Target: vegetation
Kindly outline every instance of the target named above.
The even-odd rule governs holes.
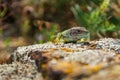
[[[74,8],[73,6],[71,9],[79,25],[84,26],[89,30],[93,38],[95,37],[95,35],[101,38],[104,37],[106,36],[104,35],[106,35],[108,31],[115,31],[116,25],[113,25],[115,24],[109,22],[109,18],[112,16],[108,16],[106,12],[105,14],[105,11],[108,7],[110,3],[110,0],[105,0],[99,5],[101,6],[97,7],[93,10],[88,9],[89,11],[87,13],[81,10],[79,6],[79,5],[76,4]],[[90,8],[89,6],[88,8]]]
[[[106,37],[114,37],[119,38],[120,33],[119,29],[120,31],[119,25],[120,25],[119,21],[120,21],[119,11],[120,1],[118,0],[59,0],[61,1],[55,0],[50,1],[48,0],[23,0],[19,1],[15,0],[0,0],[0,35],[1,39],[3,39],[7,40],[6,38],[17,36],[21,36],[28,39],[32,37],[32,43],[36,42],[39,43],[47,42],[52,40],[52,36],[58,32],[58,31],[62,31],[68,28],[75,26],[83,26],[87,28],[90,31],[91,35],[91,39],[96,39]]]

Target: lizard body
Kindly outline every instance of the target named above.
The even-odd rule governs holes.
[[[60,42],[64,43],[75,42],[84,42],[89,40],[90,36],[89,31],[87,30],[83,27],[74,27],[72,28],[71,28],[62,32],[58,33],[55,38],[54,41],[56,43],[60,43]]]

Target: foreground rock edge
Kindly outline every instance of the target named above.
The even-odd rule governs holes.
[[[64,80],[69,80],[69,79],[73,80],[77,79],[78,75],[81,80],[87,76],[95,75],[93,74],[97,72],[98,72],[106,67],[108,67],[113,64],[113,65],[120,62],[119,61],[120,41],[119,39],[105,38],[103,39],[98,40],[100,41],[90,41],[89,44],[77,44],[73,43],[63,44],[56,44],[52,43],[38,44],[29,46],[19,47],[17,49],[12,55],[12,62],[19,62],[22,64],[32,64],[32,66],[36,67],[36,70],[42,74],[46,80],[56,80],[56,78],[59,80],[66,79]],[[75,66],[70,66],[73,65]],[[57,70],[57,74],[56,72]],[[50,78],[52,79],[49,79]]]

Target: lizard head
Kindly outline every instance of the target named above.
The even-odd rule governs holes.
[[[89,33],[88,29],[87,31],[86,28],[82,27],[74,27],[70,29],[70,35],[73,36],[81,36],[81,37]]]
[[[69,35],[69,37],[67,37],[68,41],[75,41],[79,40],[86,39],[88,40],[89,36],[89,32],[86,28],[82,27],[73,27],[73,28],[66,30],[69,32],[66,32],[66,35]],[[69,39],[68,40],[68,38],[69,38]]]
[[[71,28],[60,33],[58,33],[55,39],[55,42],[82,42],[90,40],[89,39],[89,31],[83,27],[74,27],[72,28]]]

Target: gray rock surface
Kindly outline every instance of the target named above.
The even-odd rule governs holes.
[[[70,80],[80,80],[78,79],[85,80],[89,80],[90,77],[91,80],[96,80],[97,76],[98,78],[104,75],[100,73],[105,71],[107,73],[103,76],[105,77],[109,77],[108,74],[109,76],[108,72],[110,72],[114,75],[111,76],[118,76],[119,74],[120,73],[116,71],[119,70],[118,65],[120,68],[120,65],[118,64],[116,69],[114,66],[115,63],[119,63],[119,62],[120,60],[120,54],[119,56],[120,50],[120,40],[118,39],[106,38],[95,41],[90,41],[89,44],[77,43],[69,43],[65,44],[61,43],[61,44],[48,43],[31,45],[28,46],[18,47],[16,51],[11,55],[12,63],[10,64],[6,64],[0,65],[0,80],[54,80],[57,78],[54,76],[59,74],[63,76],[67,73],[68,76],[66,77],[65,80],[70,79],[69,77],[72,74],[68,74],[67,71],[69,72],[69,69],[64,68],[64,67],[68,67],[69,68],[67,65],[72,65],[76,64],[80,66],[81,67],[75,66],[73,66],[73,68],[78,68],[83,72],[81,73],[75,70],[74,71],[75,74],[78,75],[80,74],[80,77],[76,76]],[[58,72],[52,65],[48,67],[48,66],[52,61],[53,65],[55,61],[57,64],[62,66],[61,61],[65,63],[64,64],[63,67],[60,67],[56,65],[58,68],[59,69]],[[113,70],[109,69],[110,68],[108,67],[112,65],[113,67]],[[89,78],[84,75],[86,74],[88,75],[90,72]],[[111,72],[115,70],[116,72],[117,73],[113,73]],[[65,78],[63,77],[60,77],[60,80]],[[114,78],[110,80],[114,80],[115,77],[112,77]],[[100,72],[97,74],[94,72]],[[105,65],[105,67],[107,66],[108,68],[104,68]],[[43,78],[43,74],[44,76],[46,78]],[[103,78],[103,80],[107,79],[105,78]],[[61,73],[60,69],[61,70],[63,70]],[[88,67],[84,66],[87,65]],[[70,68],[72,69],[72,67],[71,66]],[[85,74],[83,75],[82,73],[84,73]],[[114,63],[113,66],[112,63],[113,63]],[[70,63],[73,62],[72,64]],[[52,70],[47,70],[50,69]],[[107,71],[110,70],[112,71]],[[51,79],[48,78],[50,77]],[[60,61],[60,65],[59,63]]]

